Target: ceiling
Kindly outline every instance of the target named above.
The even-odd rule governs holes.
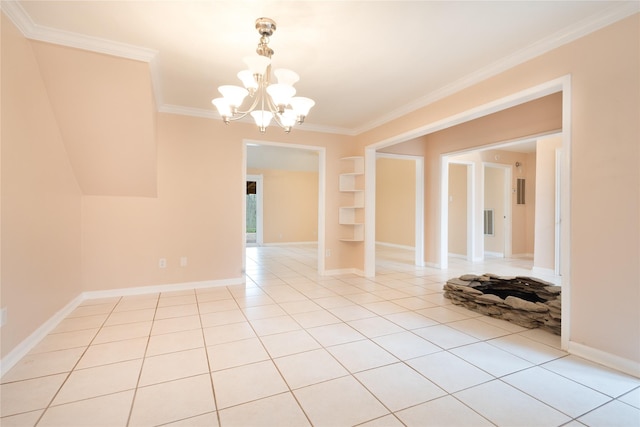
[[[208,117],[218,117],[209,101],[218,96],[216,88],[224,84],[240,84],[235,75],[244,67],[242,57],[253,53],[259,37],[254,27],[255,19],[263,15],[277,21],[277,29],[271,38],[274,68],[289,68],[299,73],[298,94],[317,101],[304,126],[309,129],[354,135],[420,107],[524,61],[639,11],[638,1],[276,1],[242,0],[220,1],[30,1],[2,1],[2,8],[29,38],[72,46],[149,62],[158,110]]]

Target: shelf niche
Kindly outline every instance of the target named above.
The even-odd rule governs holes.
[[[341,159],[341,173],[339,179],[339,191],[346,194],[344,205],[339,208],[339,222],[341,230],[341,236],[340,241],[349,242],[360,242],[364,241],[364,190],[363,186],[364,170],[364,157],[346,157]]]

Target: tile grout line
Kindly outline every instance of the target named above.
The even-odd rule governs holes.
[[[76,362],[68,373],[64,380],[45,408],[36,421],[33,427],[36,427],[42,420],[42,419],[49,409],[50,409],[53,402],[69,379],[72,374],[76,369],[76,368],[104,326],[107,320],[112,313],[115,308],[122,299],[120,296],[118,300],[114,305],[107,315],[105,319],[100,326],[93,337],[89,342],[84,350]]]
[[[140,383],[145,364],[147,352],[148,350],[152,333],[156,315],[159,304],[161,293],[158,293],[154,314],[149,332],[147,336],[147,341],[144,352],[142,357],[142,361],[133,394],[128,415],[125,426],[129,426],[133,412]]]

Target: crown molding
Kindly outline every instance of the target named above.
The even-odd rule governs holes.
[[[573,25],[567,27],[512,54],[474,72],[450,84],[444,86],[408,104],[385,115],[354,129],[354,134],[359,134],[373,129],[426,106],[489,78],[497,75],[507,70],[605,27],[634,14],[640,12],[640,2],[631,1],[613,6],[606,11],[587,18]]]
[[[145,62],[150,62],[159,53],[155,50],[109,40],[56,29],[42,26],[34,23],[19,2],[11,0],[2,0],[2,10],[11,20],[26,38],[95,52]]]
[[[305,124],[304,130],[353,136],[366,132],[419,109],[557,48],[634,14],[640,12],[640,2],[628,1],[611,7],[606,11],[587,18],[502,59],[476,71],[450,84],[444,86],[378,118],[358,127],[350,128]],[[26,38],[149,63],[153,89],[157,110],[160,112],[198,117],[220,119],[219,115],[213,111],[164,103],[161,88],[161,77],[158,65],[158,51],[155,50],[41,26],[34,23],[17,0],[1,0],[0,10],[6,14]]]

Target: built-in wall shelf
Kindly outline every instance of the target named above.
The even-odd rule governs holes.
[[[339,191],[344,193],[343,201],[345,201],[339,209],[339,223],[341,227],[342,238],[340,240],[346,242],[364,242],[364,157],[346,157],[341,159],[341,171],[339,179]]]

